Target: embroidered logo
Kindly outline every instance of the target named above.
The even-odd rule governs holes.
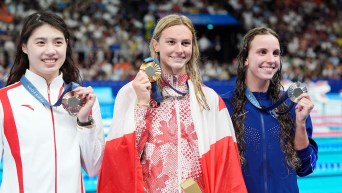
[[[34,110],[34,109],[31,105],[27,105],[24,104],[20,106],[26,107],[32,110],[33,112]]]

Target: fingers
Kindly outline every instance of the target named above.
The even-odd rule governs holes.
[[[95,93],[92,87],[90,86],[86,87],[78,87],[73,90],[80,96],[80,97],[86,101],[93,101],[97,98],[96,97]]]
[[[151,89],[151,84],[149,80],[147,75],[144,72],[140,71],[139,71],[136,76],[134,80],[133,81],[133,86],[136,90],[140,90],[140,88],[143,92],[145,90],[150,91]]]
[[[139,71],[134,79],[132,84],[134,89],[137,96],[138,102],[141,104],[148,104],[150,100],[151,86],[151,84],[149,80],[147,75],[144,72],[140,71]]]
[[[311,97],[306,93],[301,94],[298,98],[297,102],[298,102],[297,106],[298,108],[300,107],[308,109],[310,112],[314,107],[314,105],[312,101],[311,102]]]

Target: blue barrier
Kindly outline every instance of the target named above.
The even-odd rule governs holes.
[[[209,87],[213,88],[218,94],[222,94],[235,88],[235,78],[231,78],[233,79],[225,80],[217,80],[205,81],[204,84]],[[130,81],[84,81],[83,84],[84,86],[101,87],[108,87],[112,88],[112,93],[115,97],[117,93],[122,86],[123,86]],[[339,93],[342,89],[342,79],[340,80],[327,80],[331,88],[330,93]]]

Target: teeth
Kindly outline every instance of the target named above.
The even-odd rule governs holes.
[[[51,60],[43,60],[44,62],[51,63],[57,61],[55,60],[49,59]]]

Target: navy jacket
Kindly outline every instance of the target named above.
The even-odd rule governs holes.
[[[246,118],[245,123],[245,133],[246,149],[245,153],[246,163],[242,169],[245,182],[249,193],[298,193],[299,191],[297,181],[297,176],[305,176],[313,172],[317,159],[318,146],[312,138],[312,124],[310,116],[307,118],[306,125],[310,143],[307,148],[304,149],[297,152],[302,164],[300,169],[296,171],[287,165],[285,159],[285,155],[281,149],[280,138],[280,127],[277,119],[267,112],[261,111],[247,100],[245,108]],[[267,93],[259,93],[255,92],[254,95],[261,105],[266,106],[270,106],[272,103],[270,97]],[[231,116],[233,115],[232,99],[234,92],[232,91],[222,95],[222,97],[225,102]],[[293,119],[295,118],[295,111],[293,107],[290,112]]]

